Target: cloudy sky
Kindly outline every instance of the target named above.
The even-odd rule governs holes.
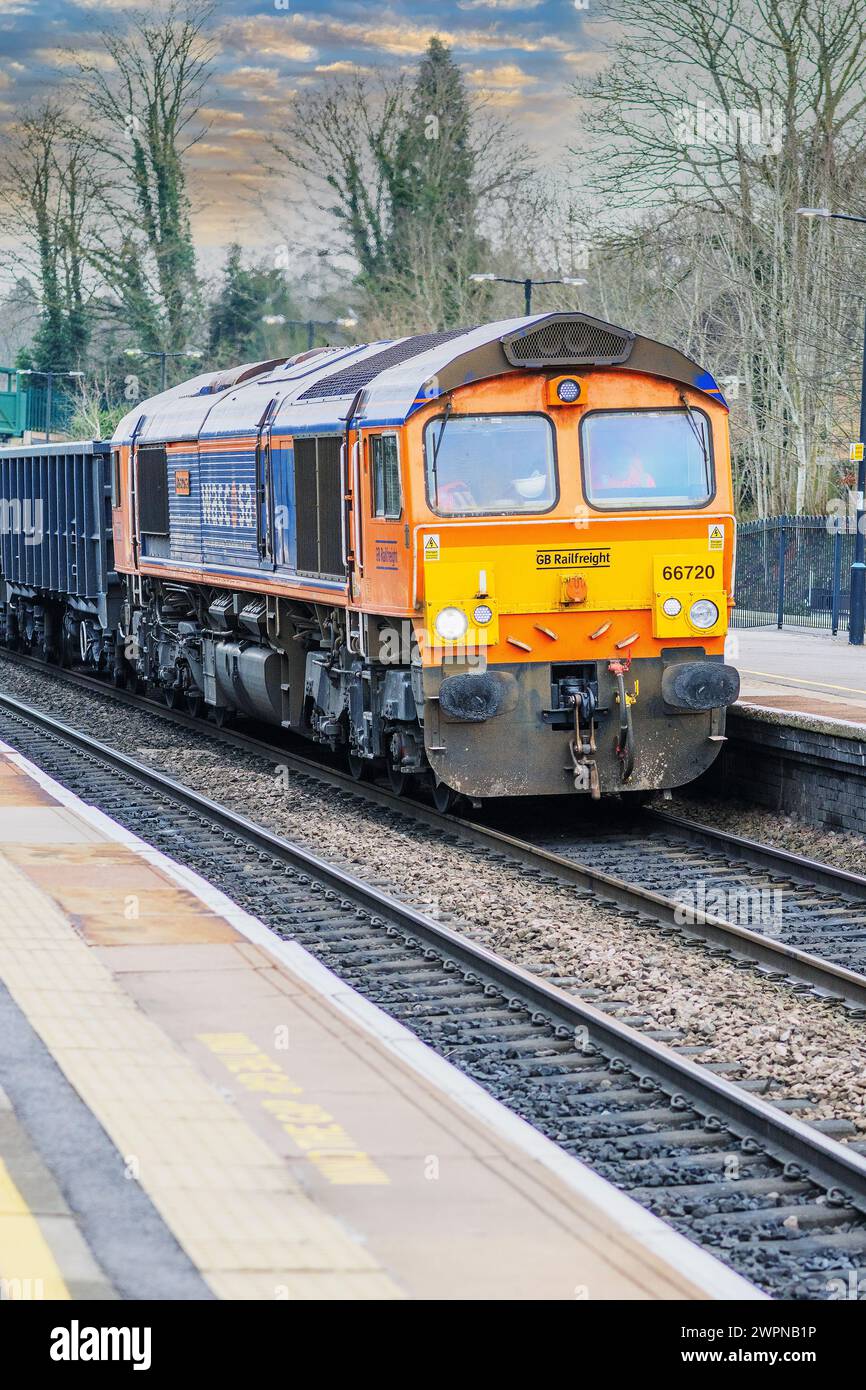
[[[268,241],[254,202],[261,180],[256,166],[293,95],[333,74],[379,65],[411,69],[435,32],[450,45],[471,90],[483,94],[493,107],[514,119],[521,133],[548,161],[562,144],[576,142],[575,109],[567,88],[576,75],[598,66],[601,26],[593,14],[594,0],[499,0],[270,0],[219,0],[213,26],[219,55],[204,114],[210,128],[193,156],[196,235],[200,246],[214,251],[234,237],[251,247]],[[55,92],[72,66],[70,49],[84,50],[92,61],[101,61],[95,35],[106,23],[124,27],[132,10],[126,0],[0,0],[0,123],[8,122],[26,100]]]

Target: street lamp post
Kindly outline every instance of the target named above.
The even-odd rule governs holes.
[[[499,276],[492,273],[474,273],[469,276],[470,281],[478,283],[483,282],[498,282],[511,284],[522,285],[524,292],[525,312],[527,317],[531,314],[532,294],[534,286],[556,285],[576,286],[585,286],[588,282],[585,278],[567,277],[560,279],[534,280],[529,277],[522,279]]]
[[[167,358],[201,359],[204,355],[202,351],[194,349],[181,352],[171,352],[163,350],[144,350],[137,348],[128,348],[124,350],[126,356],[133,358],[154,357],[160,359],[161,392],[167,389]]]
[[[51,423],[53,400],[53,383],[55,378],[62,377],[72,379],[83,378],[84,373],[80,371],[64,371],[29,369],[21,368],[18,375],[39,376],[46,379],[46,414],[45,441],[50,442]]]
[[[849,612],[849,645],[863,645],[866,625],[866,522],[864,518],[864,493],[866,489],[866,431],[866,316],[864,316],[864,340],[861,377],[859,440],[861,454],[858,464],[857,490],[855,499],[856,507],[856,523],[854,547],[854,558],[851,569]],[[803,217],[866,223],[866,217],[832,212],[826,208],[798,208],[797,213]]]
[[[307,351],[312,350],[314,345],[315,329],[320,328],[339,327],[347,329],[351,329],[357,326],[357,319],[352,316],[348,316],[334,320],[324,321],[310,319],[306,320],[300,320],[290,319],[281,314],[263,315],[262,322],[268,325],[275,325],[306,328],[307,332]]]

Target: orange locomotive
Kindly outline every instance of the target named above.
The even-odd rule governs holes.
[[[322,350],[195,379],[138,406],[121,423],[112,442],[114,563],[125,587],[117,641],[103,644],[117,667],[220,719],[243,713],[344,749],[354,774],[385,769],[396,789],[426,776],[441,806],[457,792],[473,798],[536,794],[607,795],[672,787],[689,781],[710,765],[723,739],[725,707],[738,695],[738,675],[723,663],[735,546],[726,406],[714,379],[677,351],[582,314],[562,312],[360,347]]]

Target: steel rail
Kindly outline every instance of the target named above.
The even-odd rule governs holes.
[[[656,808],[645,808],[641,814],[644,820],[662,830],[670,831],[698,846],[739,859],[755,867],[788,877],[805,886],[822,888],[866,902],[866,877],[797,854],[779,847],[766,845],[726,830],[708,826]]]

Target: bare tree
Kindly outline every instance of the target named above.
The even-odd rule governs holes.
[[[80,363],[89,339],[88,307],[94,291],[94,280],[88,269],[93,229],[102,190],[93,168],[87,141],[60,104],[51,100],[22,113],[5,142],[0,160],[0,226],[8,239],[4,257],[16,273],[34,274],[38,287],[40,321],[35,340],[35,351],[39,364],[62,370]]]
[[[795,216],[798,206],[844,205],[858,210],[866,152],[864,79],[866,75],[866,3],[862,0],[660,0],[648,7],[639,0],[606,0],[606,12],[617,22],[610,64],[597,80],[579,87],[596,140],[586,171],[601,205],[628,217],[632,238],[646,248],[654,238],[670,247],[687,227],[692,238],[686,284],[695,297],[688,319],[693,337],[712,325],[719,370],[744,384],[735,437],[743,496],[759,513],[820,508],[834,485],[831,455],[851,427],[856,393],[860,310],[853,297],[855,245],[826,228],[807,227]],[[644,225],[635,226],[635,209],[644,209]]]
[[[107,67],[83,54],[79,59],[77,90],[92,123],[93,140],[103,159],[121,176],[114,202],[108,209],[97,258],[103,274],[143,328],[145,336],[160,338],[160,344],[184,342],[199,292],[190,223],[190,203],[184,157],[206,130],[198,116],[216,50],[206,31],[214,8],[210,0],[171,0],[164,13],[134,12],[124,30],[105,29],[96,37],[99,46],[112,62]]]
[[[480,298],[468,277],[496,254],[500,227],[509,225],[510,203],[521,195],[534,173],[528,151],[515,140],[507,124],[490,117],[483,104],[465,94],[461,74],[443,44],[433,38],[413,83],[385,72],[333,80],[299,95],[281,125],[284,133],[272,141],[277,166],[302,180],[298,196],[334,226],[338,246],[354,260],[367,328],[375,332],[407,332],[465,323],[476,315]]]
[[[372,282],[388,272],[389,212],[394,193],[395,155],[405,113],[406,91],[404,80],[380,73],[373,81],[357,72],[348,78],[336,79],[309,90],[291,105],[280,125],[283,133],[271,141],[278,171],[301,175],[302,186],[295,195],[336,224],[337,236],[351,254],[362,276]]]

